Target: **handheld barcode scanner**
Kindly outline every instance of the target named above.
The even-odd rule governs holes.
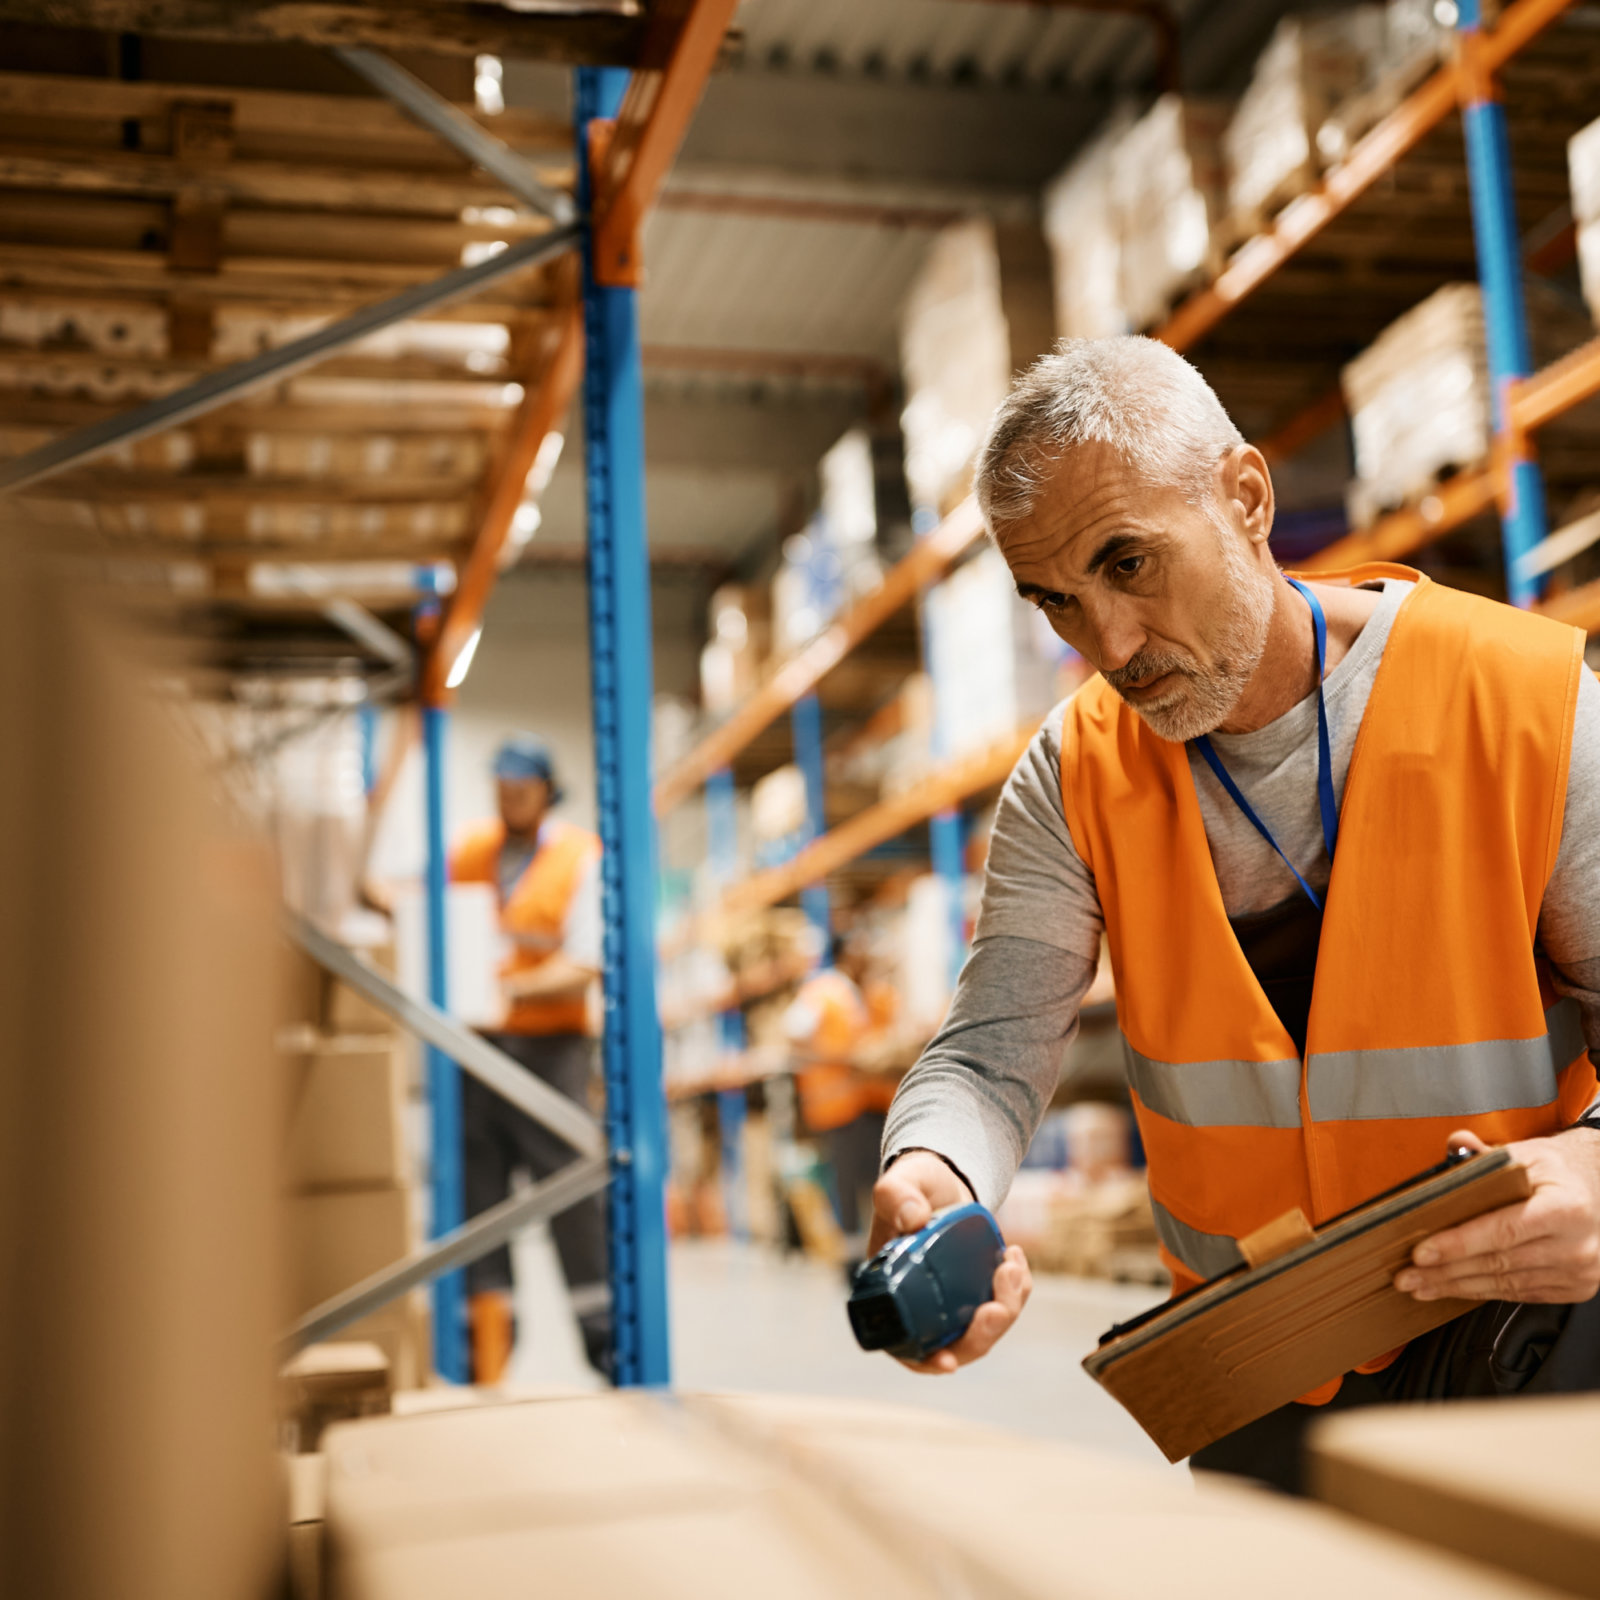
[[[994,1218],[982,1205],[971,1203],[940,1210],[919,1233],[894,1238],[857,1271],[847,1309],[858,1344],[867,1351],[885,1350],[899,1359],[922,1360],[962,1337],[980,1306],[993,1298],[993,1276],[1005,1256],[1005,1245]]]

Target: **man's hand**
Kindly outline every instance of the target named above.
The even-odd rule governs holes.
[[[1534,1190],[1529,1198],[1423,1240],[1412,1252],[1412,1265],[1395,1276],[1395,1287],[1421,1301],[1447,1298],[1564,1304],[1583,1303],[1600,1291],[1600,1132],[1578,1127],[1559,1135],[1513,1143],[1506,1148],[1527,1170]],[[1451,1133],[1447,1147],[1488,1148],[1471,1132]]]
[[[928,1151],[908,1151],[880,1178],[873,1191],[873,1217],[868,1246],[869,1257],[895,1236],[917,1232],[928,1223],[935,1211],[974,1199],[966,1185],[942,1159]],[[1031,1293],[1032,1279],[1022,1248],[1011,1245],[993,1278],[994,1299],[979,1308],[963,1338],[925,1360],[904,1362],[910,1369],[931,1374],[946,1374],[985,1355],[1018,1318]]]

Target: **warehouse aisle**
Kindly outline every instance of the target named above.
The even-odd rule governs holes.
[[[948,1379],[923,1378],[882,1357],[859,1352],[847,1327],[841,1274],[815,1262],[725,1240],[675,1241],[670,1259],[674,1378],[682,1388],[788,1392],[866,1398],[944,1410],[966,1418],[1161,1465],[1163,1458],[1142,1432],[1080,1369],[1079,1362],[1111,1323],[1139,1312],[1162,1297],[1154,1288],[1052,1276],[1039,1278],[1025,1317],[990,1357]],[[520,1338],[510,1374],[513,1388],[599,1387],[585,1365],[548,1232],[535,1227],[515,1243]]]
[[[841,1274],[820,1264],[726,1241],[692,1240],[674,1243],[672,1255],[674,1369],[680,1385],[693,1389],[729,1388],[849,1396],[931,1407],[1031,1434],[1159,1463],[1161,1455],[1125,1413],[1082,1372],[1078,1363],[1112,1322],[1131,1315],[1162,1298],[1151,1288],[1055,1277],[1040,1279],[1025,1316],[989,1358],[946,1379],[914,1375],[882,1355],[866,1355],[855,1346],[846,1318]]]

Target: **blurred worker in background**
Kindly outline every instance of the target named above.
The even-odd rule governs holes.
[[[1164,344],[1131,337],[1066,341],[1017,380],[977,460],[975,495],[1018,589],[1101,674],[1051,713],[1006,782],[993,830],[977,936],[944,1026],[905,1081],[890,1114],[872,1243],[925,1226],[931,1210],[973,1198],[1001,1202],[1050,1097],[1106,938],[1162,1252],[1179,1292],[1241,1264],[1240,1239],[1297,1208],[1317,1226],[1434,1166],[1455,1146],[1506,1145],[1531,1176],[1532,1197],[1421,1241],[1393,1284],[1419,1301],[1479,1301],[1478,1307],[1205,1447],[1194,1464],[1299,1488],[1301,1438],[1318,1407],[1600,1389],[1600,1134],[1593,1053],[1600,1044],[1600,690],[1577,631],[1385,564],[1290,578],[1273,561],[1271,473],[1196,370]],[[1031,1285],[1015,1246],[966,1336],[924,1365],[945,1372],[985,1353],[1020,1314]]]
[[[503,932],[513,947],[500,975],[507,1011],[502,1026],[485,1037],[537,1077],[587,1108],[594,1067],[593,987],[602,967],[599,871],[601,841],[592,833],[549,814],[562,797],[549,749],[531,734],[515,734],[504,741],[494,759],[499,818],[470,829],[451,856],[452,881],[491,884],[497,895]],[[514,1170],[525,1169],[536,1182],[574,1159],[570,1146],[467,1074],[462,1074],[465,1207],[469,1218],[508,1197]],[[597,1194],[557,1214],[550,1226],[591,1366],[610,1377],[612,1341],[603,1198]],[[475,1382],[495,1383],[505,1374],[514,1336],[510,1247],[502,1246],[467,1267]]]
[[[834,1178],[836,1214],[852,1258],[861,1256],[870,1209],[869,1196],[877,1174],[886,1113],[894,1095],[893,1080],[861,1071],[854,1058],[876,1021],[862,990],[867,986],[867,961],[863,950],[835,937],[832,947],[832,965],[815,972],[802,986],[783,1017],[784,1032],[804,1064],[796,1074],[801,1114],[807,1131],[821,1136],[823,1151]]]

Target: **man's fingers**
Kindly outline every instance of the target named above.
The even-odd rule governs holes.
[[[924,1361],[906,1361],[902,1363],[914,1371],[933,1374],[947,1374],[986,1355],[1016,1321],[1031,1294],[1032,1280],[1024,1252],[1016,1245],[1007,1248],[1005,1259],[995,1273],[993,1287],[994,1298],[979,1307],[962,1338]]]
[[[1420,1242],[1412,1252],[1412,1261],[1419,1267],[1434,1267],[1512,1250],[1546,1233],[1545,1221],[1535,1197],[1485,1214],[1455,1228],[1443,1231]]]

